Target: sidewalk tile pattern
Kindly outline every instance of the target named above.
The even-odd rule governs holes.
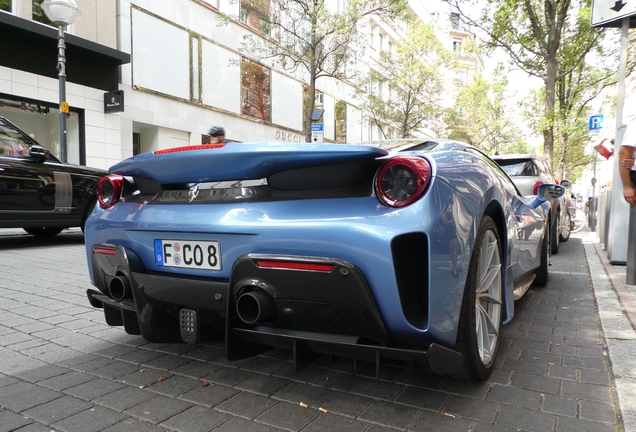
[[[90,287],[82,234],[72,230],[45,241],[14,233],[0,233],[0,386],[0,431],[130,432],[179,431],[342,431],[361,432],[398,431],[556,431],[636,431],[636,334],[593,243],[585,232],[573,236],[552,259],[552,276],[546,288],[532,288],[516,305],[516,317],[501,330],[501,344],[494,372],[486,383],[472,383],[421,374],[402,364],[381,364],[379,383],[375,379],[375,365],[322,356],[301,372],[294,372],[289,353],[275,349],[256,357],[232,363],[224,360],[222,338],[206,345],[152,344],[105,324],[103,313],[90,307],[84,291]]]

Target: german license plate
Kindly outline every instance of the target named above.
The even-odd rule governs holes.
[[[171,240],[161,239],[154,241],[155,262],[157,266],[187,268],[214,270],[221,270],[221,264],[220,243],[217,241],[205,241]]]

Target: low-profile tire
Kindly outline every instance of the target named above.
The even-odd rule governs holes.
[[[554,255],[558,254],[559,248],[559,225],[560,215],[561,214],[557,213],[556,218],[550,223],[551,229],[550,233],[551,237],[550,242],[551,250],[551,254]]]
[[[559,235],[559,240],[562,242],[566,242],[569,240],[571,232],[571,223],[572,225],[571,216],[569,212],[565,214],[565,220],[566,222],[560,234]]]
[[[32,235],[38,237],[52,237],[60,233],[64,228],[62,227],[23,227],[23,230]]]
[[[475,381],[479,381],[487,379],[493,368],[499,344],[499,334],[502,321],[503,307],[503,274],[501,242],[495,221],[488,216],[484,216],[477,234],[475,244],[469,266],[463,297],[456,344],[454,349],[463,355],[463,367],[461,372],[449,375],[453,378]]]
[[[536,273],[536,277],[533,282],[533,286],[544,287],[548,283],[549,275],[549,261],[550,239],[550,235],[547,226],[544,232],[544,237],[542,242],[540,254],[541,254],[540,265],[535,272]]]

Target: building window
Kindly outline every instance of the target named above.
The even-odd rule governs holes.
[[[269,18],[269,0],[242,0],[241,3],[239,19],[243,23],[254,29],[255,29],[265,34],[269,35],[270,31]]]
[[[32,100],[2,96],[0,100],[0,115],[9,119],[39,143],[49,149],[58,159],[61,153],[59,121],[60,115],[58,107],[53,104]],[[67,158],[69,163],[76,164],[86,164],[84,148],[80,138],[80,130],[82,123],[82,112],[71,107],[70,113],[67,117]]]
[[[138,155],[141,153],[141,134],[136,132],[133,132],[132,148],[133,152],[133,156]]]
[[[338,143],[345,143],[347,139],[347,118],[346,114],[347,110],[347,106],[345,102],[341,100],[337,100],[335,104],[335,141]]]
[[[200,46],[198,37],[191,37],[191,82],[191,100],[198,102],[200,99],[200,91],[201,87],[200,82],[200,64],[201,60],[199,54],[200,51],[199,46]]]
[[[33,21],[36,21],[50,26],[57,27],[54,23],[50,21],[43,10],[41,6],[44,0],[32,0],[32,17]]]
[[[219,9],[219,0],[202,0],[204,4],[205,3],[217,9]]]
[[[263,120],[270,121],[270,73],[269,69],[243,57],[241,65],[241,113],[247,115]]]
[[[461,86],[464,86],[468,84],[468,69],[466,68],[460,68],[457,73],[457,84]]]
[[[375,49],[375,33],[376,27],[373,25],[371,25],[370,28],[370,42],[369,46],[373,49]]]
[[[12,0],[0,0],[0,10],[2,10],[8,12],[12,12]]]
[[[456,30],[460,30],[460,16],[459,12],[451,12],[450,16],[452,29]]]
[[[455,40],[454,42],[453,40],[453,50],[457,55],[461,55],[461,45],[462,45],[461,41],[459,41]]]

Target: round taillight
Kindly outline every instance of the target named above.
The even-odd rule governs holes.
[[[117,175],[109,175],[101,178],[97,185],[97,198],[101,208],[106,209],[111,207],[120,200],[123,187],[123,176]]]
[[[532,194],[535,195],[537,195],[537,192],[540,185],[544,183],[541,181],[536,181],[533,186],[533,190]]]
[[[419,199],[423,194],[429,182],[430,165],[428,161],[424,159],[416,157],[395,157],[386,162],[380,169],[376,176],[375,183],[376,194],[379,200],[384,204],[391,207],[403,207],[408,205]]]

